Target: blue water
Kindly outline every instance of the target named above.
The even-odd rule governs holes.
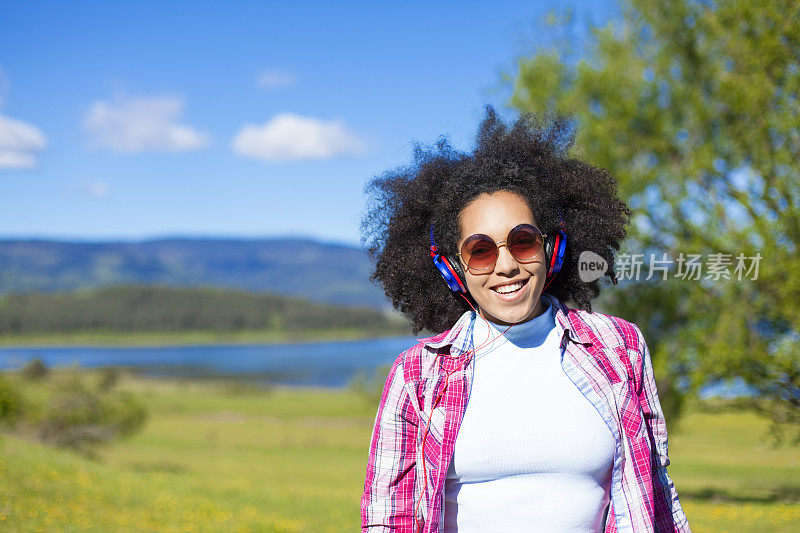
[[[144,375],[184,378],[201,378],[230,377],[275,384],[334,387],[345,387],[359,372],[370,376],[376,369],[392,363],[399,353],[416,343],[414,336],[351,341],[258,345],[214,345],[147,347],[46,347],[0,348],[0,370],[18,368],[38,357],[49,367],[78,364],[82,367],[102,367],[107,366],[128,367],[140,370]],[[701,389],[701,397],[721,396],[732,397],[754,394],[755,390],[738,380],[731,383],[711,383]]]
[[[118,366],[137,368],[146,375],[180,377],[237,377],[278,384],[335,387],[345,386],[360,372],[370,373],[380,367],[391,363],[400,352],[416,343],[413,336],[352,341],[259,345],[214,345],[147,347],[50,347],[0,348],[0,369],[18,368],[38,356],[48,367],[78,364],[82,367]]]

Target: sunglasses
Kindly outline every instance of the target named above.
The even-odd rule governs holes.
[[[497,242],[485,234],[473,234],[465,240],[458,255],[472,273],[486,271],[493,268],[498,258],[500,246],[506,246],[510,253],[518,262],[525,263],[531,262],[542,252],[545,235],[541,233],[539,229],[530,224],[521,224],[511,229],[508,234],[506,240]]]

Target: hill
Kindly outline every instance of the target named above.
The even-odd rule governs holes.
[[[381,290],[369,282],[370,262],[363,250],[345,245],[326,244],[304,239],[264,239],[260,240],[232,239],[177,238],[131,242],[73,242],[49,240],[0,240],[0,294],[32,292],[54,292],[114,285],[155,285],[179,287],[222,287],[277,294],[345,306],[386,307],[386,299]]]

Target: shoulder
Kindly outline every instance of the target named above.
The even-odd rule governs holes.
[[[641,382],[645,364],[645,359],[649,357],[645,341],[640,329],[637,325],[619,317],[603,313],[569,309],[569,323],[575,327],[582,342],[589,343],[598,347],[605,356],[618,375],[626,375],[638,389]]]
[[[628,350],[640,353],[644,348],[644,338],[640,329],[637,325],[622,318],[607,314],[596,312],[589,312],[582,310],[570,309],[570,314],[574,314],[575,318],[581,322],[605,347],[610,348],[622,347]]]
[[[598,312],[589,312],[584,310],[571,308],[552,295],[545,295],[549,302],[555,306],[557,322],[563,327],[568,328],[573,331],[580,341],[585,344],[598,344],[602,347],[615,349],[622,348],[639,352],[644,349],[644,340],[640,329],[633,323],[615,316]]]
[[[402,372],[403,377],[403,381],[407,383],[418,380],[421,373],[423,362],[428,356],[426,348],[425,339],[420,339],[416,344],[410,347],[399,354],[395,361],[395,366],[398,372]]]

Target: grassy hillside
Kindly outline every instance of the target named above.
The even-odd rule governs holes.
[[[150,412],[149,425],[139,434],[103,449],[98,460],[89,460],[66,451],[47,448],[7,435],[0,438],[0,526],[4,531],[81,531],[92,528],[103,531],[357,531],[360,496],[370,431],[376,407],[353,392],[278,389],[270,392],[218,383],[181,383],[126,377],[120,385],[144,401]],[[705,413],[695,408],[683,419],[681,432],[671,434],[672,473],[694,532],[787,532],[800,530],[800,466],[798,448],[771,448],[760,440],[766,425],[753,415]]]

